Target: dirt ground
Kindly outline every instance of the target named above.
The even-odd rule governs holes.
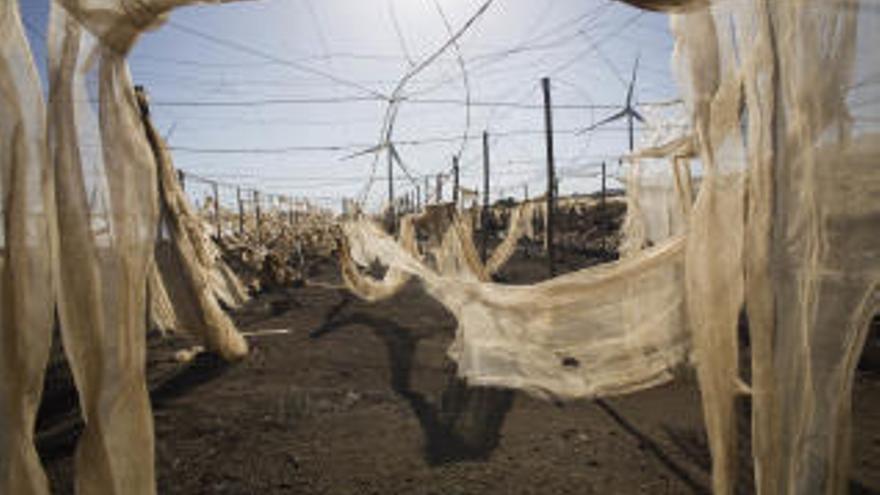
[[[666,386],[619,398],[559,403],[539,401],[517,392],[509,401],[473,396],[451,377],[451,364],[444,358],[456,321],[414,283],[391,300],[371,305],[346,296],[332,264],[319,267],[307,286],[261,295],[234,315],[244,332],[286,329],[286,334],[257,334],[248,338],[253,350],[247,361],[229,367],[204,353],[184,366],[173,359],[173,351],[192,344],[184,339],[152,339],[150,376],[155,418],[158,485],[160,494],[445,494],[649,494],[708,493],[710,464],[695,381],[688,371]],[[855,385],[852,493],[880,493],[880,373],[861,371]],[[38,444],[56,493],[71,493],[72,451],[79,424],[63,407],[72,397],[55,387],[43,416]],[[450,439],[449,419],[464,409],[467,416],[492,424],[483,448],[468,450]],[[546,277],[544,260],[518,254],[500,276],[508,283],[523,283]],[[741,408],[742,468],[741,493],[750,493],[747,404]],[[598,261],[571,254],[561,263],[564,270]]]

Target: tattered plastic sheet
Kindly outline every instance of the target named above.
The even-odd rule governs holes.
[[[404,250],[419,259],[430,260],[436,271],[445,275],[488,281],[514,254],[519,240],[526,234],[532,218],[533,204],[525,204],[513,209],[503,239],[488,258],[485,264],[481,261],[474,242],[473,217],[465,212],[459,213],[455,211],[453,205],[439,205],[431,207],[421,214],[403,216],[400,221],[399,243]],[[345,237],[339,253],[340,267],[343,279],[349,289],[363,299],[374,302],[392,297],[407,283],[413,274],[390,264],[380,280],[360,272],[379,261],[369,250],[365,250],[363,245],[350,243]],[[419,228],[426,232],[427,241],[420,252],[416,235]]]
[[[687,219],[686,236],[634,253],[611,267],[592,269],[527,287],[509,287],[433,272],[370,224],[349,224],[345,230],[353,244],[362,243],[384,262],[418,276],[431,294],[446,305],[459,320],[458,338],[450,353],[460,363],[459,371],[475,383],[522,388],[539,394],[580,396],[637,390],[641,370],[619,364],[637,361],[674,364],[687,352],[666,354],[657,362],[649,358],[658,350],[686,349],[679,339],[692,345],[713,462],[713,490],[720,494],[734,492],[736,474],[734,397],[744,392],[752,394],[753,444],[758,491],[765,494],[846,493],[852,380],[870,319],[880,308],[880,237],[876,236],[880,218],[880,134],[873,125],[877,113],[851,104],[876,98],[877,1],[768,0],[699,2],[631,1],[655,8],[676,8],[671,24],[676,41],[674,63],[693,127],[693,148],[702,168],[701,184]],[[665,299],[652,285],[659,280],[685,302],[673,330],[639,333],[638,322],[651,320],[638,309]],[[739,315],[745,302],[751,335],[752,384],[744,385],[738,373],[740,346],[737,334]],[[634,336],[636,352],[624,356],[578,353],[609,336],[618,348],[617,337]],[[591,299],[594,283],[617,295],[620,307],[607,314],[603,298]],[[679,194],[694,194],[681,175],[681,157],[669,156]],[[642,213],[642,236],[652,236],[651,223],[676,232],[677,226]],[[598,358],[596,367],[572,381],[584,369],[581,356]],[[618,310],[636,317],[636,324],[610,316]],[[649,375],[641,384],[660,383]],[[641,205],[655,202],[645,193]],[[558,284],[569,289],[564,292],[551,290]],[[573,323],[581,332],[565,332]],[[650,342],[646,353],[638,342]]]
[[[691,220],[687,256],[689,305],[713,463],[714,492],[733,493],[736,468],[733,402],[738,350],[735,327],[744,298],[751,335],[753,448],[757,489],[763,494],[824,494],[847,493],[852,379],[871,316],[879,310],[878,287],[880,280],[880,175],[875,107],[857,104],[877,97],[878,1],[762,0],[743,1],[719,0],[704,8],[672,15],[671,27],[676,40],[675,61],[684,97],[691,111],[705,174]],[[725,179],[738,170],[746,171],[742,185]]]
[[[148,115],[144,115],[144,126],[157,165],[160,206],[161,213],[158,238],[155,250],[155,267],[150,279],[151,311],[160,327],[188,332],[204,340],[206,348],[230,360],[241,359],[247,352],[247,344],[218,303],[218,293],[226,293],[230,299],[240,286],[234,274],[222,272],[224,265],[213,242],[205,233],[202,224],[190,208],[186,197],[180,186],[170,157],[161,138],[153,127]],[[140,101],[142,112],[147,112],[147,102]]]
[[[48,488],[33,442],[36,413],[42,391],[44,370],[48,360],[54,316],[55,295],[53,281],[55,211],[52,201],[52,176],[46,155],[45,126],[45,109],[39,77],[23,31],[17,1],[2,1],[0,5],[0,210],[2,214],[0,225],[0,494],[47,494]]]
[[[471,276],[453,276],[442,274],[427,266],[373,223],[361,221],[345,224],[344,231],[353,251],[367,253],[368,257],[420,278],[427,291],[453,313],[459,324],[455,341],[448,352],[458,365],[458,373],[472,384],[522,389],[538,396],[568,399],[611,395],[630,392],[662,383],[672,378],[674,369],[688,356],[689,340],[683,307],[683,238],[674,238],[629,260],[573,273],[531,286],[509,286],[485,282]]]
[[[676,166],[672,160],[646,159],[634,159],[630,166],[627,183],[627,209],[622,229],[624,242],[620,249],[622,257],[626,257],[647,247],[652,246],[671,236],[684,234],[692,205],[690,196],[682,190],[682,185],[676,178],[683,176],[684,180],[690,181],[689,168]]]
[[[142,32],[158,25],[172,7],[194,2],[182,0],[54,0],[51,5],[49,33],[49,97],[48,128],[50,156],[56,175],[55,196],[58,208],[59,254],[58,311],[66,352],[79,393],[85,427],[77,445],[75,486],[78,493],[155,494],[152,420],[145,380],[146,283],[152,271],[159,211],[156,165],[146,138],[125,58]]]

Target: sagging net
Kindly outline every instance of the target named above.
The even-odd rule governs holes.
[[[33,446],[34,423],[56,310],[64,346],[77,389],[85,426],[79,439],[75,459],[77,493],[155,494],[152,420],[145,379],[147,280],[156,280],[154,262],[161,204],[155,156],[146,135],[125,59],[141,32],[159,24],[169,9],[188,2],[163,0],[133,3],[120,0],[58,0],[51,3],[49,30],[48,107],[44,106],[40,82],[24,36],[17,1],[4,1],[0,7],[0,96],[0,159],[3,201],[2,322],[0,344],[0,493],[48,494],[48,485]]]
[[[671,28],[676,40],[674,62],[694,133],[637,158],[664,159],[665,177],[636,172],[630,189],[625,260],[609,266],[585,270],[527,287],[509,287],[431,269],[373,225],[361,222],[345,226],[349,242],[387,265],[419,277],[428,292],[444,304],[460,322],[450,354],[458,363],[459,373],[473,383],[502,386],[565,397],[588,397],[630,391],[664,381],[671,369],[689,355],[697,371],[713,464],[714,493],[733,493],[736,472],[734,402],[737,393],[751,394],[756,485],[760,493],[845,493],[848,478],[850,406],[853,375],[871,317],[879,310],[880,242],[876,234],[880,219],[880,147],[876,131],[859,123],[859,115],[877,113],[854,107],[854,97],[877,93],[870,80],[877,65],[869,47],[876,46],[877,15],[859,15],[860,9],[877,2],[799,0],[716,1],[709,5],[696,2],[650,2],[650,8],[672,8]],[[745,304],[751,336],[751,385],[739,377],[738,319]],[[643,331],[639,324],[665,312],[638,313],[644,307],[658,308],[662,300],[675,314]],[[687,177],[690,159],[698,159],[701,169],[699,192]],[[655,240],[684,229],[684,239]],[[674,189],[678,204],[668,201]]]
[[[247,344],[229,317],[220,306],[219,301],[234,309],[249,298],[238,278],[221,258],[219,250],[207,234],[204,226],[200,219],[192,210],[179,182],[169,154],[162,139],[150,122],[146,95],[139,91],[138,98],[146,134],[157,166],[160,209],[159,231],[155,251],[155,263],[149,280],[151,315],[155,324],[161,329],[187,332],[203,340],[207,349],[216,352],[228,360],[239,359],[247,354]]]
[[[477,383],[499,383],[537,393],[577,397],[623,393],[661,382],[690,354],[697,370],[712,455],[714,492],[732,493],[735,468],[733,406],[735,395],[744,391],[738,373],[737,319],[745,302],[750,332],[753,451],[759,493],[844,493],[848,474],[850,398],[854,368],[871,316],[878,310],[880,189],[878,133],[858,122],[877,113],[861,103],[876,97],[876,85],[867,84],[876,68],[876,0],[719,0],[712,2],[673,0],[628,0],[654,8],[675,7],[670,24],[676,39],[675,63],[690,116],[703,179],[687,219],[686,234],[637,249],[621,262],[525,287],[505,287],[458,270],[436,270],[368,223],[349,224],[348,241],[363,260],[375,259],[416,278],[460,319],[457,339],[450,351],[462,374]],[[154,157],[144,134],[125,59],[139,34],[186,0],[55,0],[52,5],[48,120],[45,115],[33,60],[24,38],[16,1],[3,1],[0,36],[0,166],[2,170],[3,227],[0,415],[0,487],[3,493],[47,493],[46,481],[32,447],[33,418],[48,348],[54,298],[87,424],[77,452],[77,488],[80,493],[154,493],[151,420],[144,381],[145,282],[151,274],[160,210]],[[643,328],[638,310],[664,301],[665,319]],[[466,243],[449,243],[453,259],[467,261]],[[606,291],[618,297],[604,306]]]
[[[469,271],[434,270],[402,247],[373,223],[363,221],[345,225],[344,229],[352,250],[368,254],[366,259],[375,260],[418,277],[428,293],[441,302],[459,320],[456,338],[448,353],[458,363],[458,373],[472,384],[521,389],[542,397],[575,398],[625,393],[667,381],[687,354],[688,344],[681,287],[683,238],[677,237],[628,261],[576,272],[531,286],[512,286],[491,283]],[[462,243],[452,241],[444,254],[456,262],[437,263],[441,266],[468,267],[467,255],[456,248]],[[450,227],[447,237],[459,237],[455,227]]]
[[[17,2],[4,1],[0,6],[0,206],[3,216],[0,225],[0,493],[47,493],[48,487],[33,442],[36,411],[40,401],[45,366],[48,361],[55,307],[55,209],[52,198],[53,174],[46,155],[45,111],[40,80],[22,26]]]
[[[534,204],[526,203],[513,209],[508,220],[508,226],[503,238],[484,263],[474,241],[474,224],[477,210],[459,212],[452,204],[430,205],[423,213],[403,215],[399,222],[398,242],[403,251],[417,259],[425,262],[437,272],[445,275],[484,281],[489,281],[515,253],[518,241],[529,233],[533,218]],[[379,258],[362,243],[353,243],[347,234],[342,240],[343,244],[338,252],[341,274],[349,290],[368,301],[379,301],[393,296],[401,290],[414,274]],[[375,262],[389,266],[382,277],[378,279],[362,273],[361,269],[373,266]],[[425,234],[426,239],[421,252],[417,240],[419,229]],[[373,223],[370,230],[381,232],[381,228]]]

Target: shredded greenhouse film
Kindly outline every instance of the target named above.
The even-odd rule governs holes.
[[[682,105],[656,105],[648,114],[651,131],[634,150],[632,120],[647,121],[631,102],[638,65],[636,60],[623,110],[585,130],[627,117],[631,149],[618,162],[625,167],[624,194],[607,195],[603,161],[601,195],[560,197],[553,180],[552,139],[547,144],[549,166],[545,196],[489,204],[488,137],[484,134],[484,195],[459,183],[459,158],[469,139],[466,128],[455,161],[451,201],[444,200],[442,172],[433,184],[435,203],[428,205],[429,175],[416,182],[393,137],[400,112],[413,97],[407,86],[442,56],[453,54],[466,90],[468,127],[473,100],[461,46],[465,34],[503,0],[478,2],[465,20],[452,24],[436,2],[447,40],[417,60],[409,59],[405,73],[380,100],[385,107],[378,144],[344,157],[372,156],[370,176],[359,198],[345,198],[341,215],[307,201],[237,192],[235,205],[219,198],[220,183],[175,169],[172,147],[153,122],[147,93],[133,83],[127,59],[143,34],[163,27],[172,11],[197,0],[51,0],[45,44],[48,65],[42,76],[17,0],[0,3],[0,177],[3,218],[0,236],[0,494],[49,494],[51,486],[36,446],[37,419],[56,332],[60,337],[77,393],[82,425],[74,456],[73,491],[80,494],[157,494],[154,420],[148,376],[149,330],[187,335],[226,362],[265,358],[266,346],[254,357],[238,325],[266,291],[321,286],[310,274],[328,259],[341,283],[331,287],[375,306],[425,293],[454,319],[454,334],[444,353],[455,369],[446,402],[466,404],[433,426],[453,438],[459,431],[498,432],[504,415],[486,420],[495,404],[509,410],[512,390],[555,404],[628,395],[662,387],[690,372],[695,374],[711,466],[711,492],[726,495],[748,490],[739,473],[753,467],[754,489],[759,494],[848,494],[852,467],[852,410],[856,369],[880,301],[880,130],[856,124],[876,117],[879,2],[870,0],[625,0],[632,6],[666,14],[673,43],[671,63]],[[557,275],[553,253],[560,219],[599,217],[589,232],[575,223],[572,245],[610,259]],[[550,277],[533,283],[509,283],[505,270],[517,256],[535,250],[547,254]],[[737,412],[742,400],[750,402],[750,466],[741,465]],[[388,200],[377,207],[371,201],[380,154],[388,159]],[[195,203],[184,177],[212,188],[202,208]],[[393,172],[399,169],[415,189],[395,199]],[[404,396],[418,413],[429,409],[409,392]],[[545,93],[547,136],[551,135],[549,93]],[[618,228],[607,225],[614,207],[622,219]]]

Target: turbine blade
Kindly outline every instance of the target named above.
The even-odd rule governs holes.
[[[622,118],[627,115],[627,108],[620,111],[587,127],[581,130],[576,133],[578,135],[588,132],[606,124]]]
[[[626,101],[626,105],[627,107],[631,106],[632,96],[634,91],[634,87],[636,82],[638,66],[639,66],[639,56],[637,56],[635,60],[630,83],[628,87]]]
[[[343,161],[363,155],[376,153],[385,148],[384,143],[379,145],[373,146],[361,151],[356,152],[345,156],[339,159]]]
[[[402,166],[402,161],[395,147],[392,143],[389,148],[391,154],[393,159],[400,165]]]
[[[407,177],[413,185],[418,185],[416,180],[410,173],[408,169],[404,164],[402,160],[393,143],[389,143],[389,150],[391,154],[392,158]]]
[[[638,111],[633,108],[630,108],[629,111],[632,116],[638,120],[643,123],[646,123],[646,121],[643,117]]]

